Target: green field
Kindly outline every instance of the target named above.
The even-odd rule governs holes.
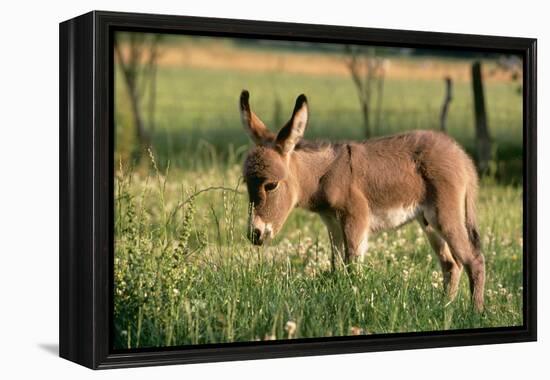
[[[355,272],[330,271],[329,240],[319,216],[296,209],[275,241],[264,247],[254,247],[245,239],[248,198],[240,177],[241,164],[249,143],[240,123],[237,101],[241,88],[250,90],[252,107],[272,129],[275,119],[284,122],[289,115],[296,95],[303,92],[309,96],[311,115],[306,138],[362,139],[359,107],[351,79],[340,77],[160,67],[158,81],[158,103],[152,155],[135,164],[128,157],[134,143],[125,90],[117,76],[116,97],[115,262],[115,348],[125,348],[244,341],[522,325],[522,199],[521,176],[521,99],[512,83],[487,83],[486,92],[490,126],[496,149],[491,176],[482,180],[478,210],[487,275],[485,312],[478,314],[472,310],[466,275],[462,279],[460,292],[454,303],[447,303],[442,290],[442,275],[436,258],[417,224],[373,236],[364,265]],[[387,81],[378,135],[413,129],[436,129],[443,92],[442,80]],[[449,132],[471,152],[475,152],[470,83],[457,83],[449,117]]]
[[[237,148],[248,145],[248,137],[243,131],[238,110],[238,98],[243,87],[251,92],[251,106],[269,128],[276,130],[284,124],[290,115],[297,95],[303,93],[307,94],[311,113],[306,138],[339,140],[364,138],[360,108],[351,78],[339,76],[309,76],[286,73],[262,73],[184,68],[160,68],[157,93],[156,124],[153,145],[159,164],[165,168],[167,161],[179,168],[194,169],[225,162],[230,153],[244,153]],[[439,114],[444,92],[443,79],[407,81],[386,80],[378,129],[373,128],[374,135],[384,135],[411,129],[437,129],[439,125]],[[495,152],[495,165],[503,166],[498,174],[507,180],[519,180],[522,158],[522,98],[517,93],[517,84],[508,81],[486,84],[486,104]],[[449,134],[458,139],[471,154],[475,157],[475,138],[471,83],[457,82],[454,86],[454,97],[449,110],[448,121]],[[117,84],[117,151],[124,155],[132,145],[132,122],[124,86]]]

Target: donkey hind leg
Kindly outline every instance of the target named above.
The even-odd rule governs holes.
[[[462,265],[454,259],[445,240],[440,235],[424,218],[420,218],[419,223],[424,231],[433,250],[436,254],[439,260],[443,275],[444,285],[445,291],[450,302],[453,301],[457,295],[460,279],[462,272]]]
[[[442,235],[448,244],[454,259],[464,265],[469,278],[470,288],[474,306],[478,311],[482,311],[484,302],[483,296],[484,292],[485,274],[484,257],[476,248],[470,239],[465,224],[465,215],[463,206],[464,202],[463,200],[454,205],[438,205],[438,218]]]
[[[344,263],[345,247],[344,241],[344,237],[341,224],[336,215],[321,215],[323,221],[327,228],[328,233],[331,247],[331,265],[332,271],[336,271],[335,270],[337,266]]]

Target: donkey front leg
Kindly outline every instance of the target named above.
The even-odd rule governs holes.
[[[345,239],[344,237],[345,249],[345,264],[357,263],[357,262],[361,263],[368,249],[368,225],[366,222],[366,218],[360,218],[353,216],[347,216],[344,221],[344,231]]]
[[[342,217],[342,225],[344,234],[345,252],[345,260],[346,264],[358,262],[362,262],[364,256],[368,249],[368,237],[369,233],[368,218],[368,207],[365,199],[360,193],[351,191],[350,194],[350,204],[351,206]]]
[[[345,250],[344,238],[341,221],[338,218],[336,212],[326,213],[320,215],[322,219],[327,228],[330,243],[331,247],[331,266],[333,273],[338,265],[343,263],[344,254]]]

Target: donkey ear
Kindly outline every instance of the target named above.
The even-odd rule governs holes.
[[[305,95],[301,93],[296,100],[294,110],[291,118],[283,128],[279,132],[276,139],[276,144],[281,153],[285,155],[293,151],[294,148],[303,136],[307,124],[308,116],[308,112],[307,99]]]
[[[244,127],[252,139],[257,145],[273,141],[275,136],[272,132],[268,130],[264,123],[257,117],[255,113],[251,111],[249,103],[249,92],[246,90],[242,90],[240,97],[240,107],[241,119]]]

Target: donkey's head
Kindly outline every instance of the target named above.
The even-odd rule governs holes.
[[[246,182],[251,206],[249,218],[248,238],[256,245],[261,245],[265,241],[274,237],[283,225],[291,211],[297,203],[299,191],[298,182],[291,168],[291,156],[296,145],[302,137],[306,127],[308,116],[307,99],[302,93],[296,100],[294,110],[290,119],[280,130],[276,135],[267,129],[264,123],[250,109],[248,91],[243,90],[240,97],[240,104],[241,118],[245,129],[257,145],[249,151],[244,164],[243,175]]]

